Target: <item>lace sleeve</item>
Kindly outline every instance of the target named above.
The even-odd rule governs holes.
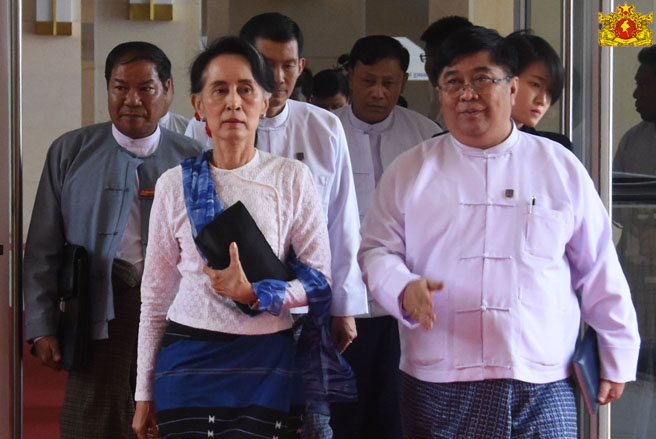
[[[180,249],[173,230],[172,218],[174,207],[171,197],[180,192],[174,189],[174,184],[182,185],[174,178],[177,174],[170,173],[161,177],[156,185],[155,195],[150,216],[148,245],[141,291],[142,300],[138,344],[137,384],[135,397],[136,401],[152,400],[153,396],[155,361],[160,348],[162,337],[167,324],[166,318],[167,312],[175,297],[180,279],[180,275],[177,266],[180,256]]]

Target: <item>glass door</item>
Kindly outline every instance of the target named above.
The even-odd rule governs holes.
[[[613,214],[618,253],[631,288],[633,301],[637,312],[639,328],[642,341],[638,366],[637,381],[627,384],[623,397],[612,406],[610,421],[611,438],[615,439],[656,438],[656,189],[656,95],[656,48],[650,60],[648,55],[650,51],[642,52],[643,64],[637,58],[643,47],[616,47],[604,49],[613,51],[613,66],[612,147],[614,152],[613,169]],[[656,11],[656,0],[635,0],[628,3],[635,11],[646,15]],[[603,13],[615,12],[624,2],[614,1],[611,9]],[[649,27],[654,28],[653,22]]]
[[[656,116],[649,122],[637,112],[635,102],[636,74],[640,65],[637,59],[640,47],[601,47],[598,41],[599,15],[617,11],[618,5],[624,5],[624,1],[601,0],[588,2],[569,0],[540,1],[516,1],[515,8],[526,13],[523,22],[561,51],[567,75],[563,102],[544,117],[545,129],[563,132],[572,139],[575,152],[589,171],[613,217],[614,223],[614,237],[620,259],[631,288],[642,340],[638,369],[637,381],[627,384],[623,397],[617,402],[601,408],[597,416],[589,418],[580,403],[580,438],[656,438]],[[656,11],[656,0],[636,0],[626,3],[637,12],[648,14]],[[652,85],[655,94],[643,100],[656,108],[656,64],[650,76],[637,78],[647,89]],[[621,155],[613,162],[619,143],[629,144],[629,149],[640,151],[644,155]]]

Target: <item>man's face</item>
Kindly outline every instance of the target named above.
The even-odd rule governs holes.
[[[510,133],[512,126],[510,120],[512,108],[517,90],[517,76],[494,83],[489,82],[490,79],[495,80],[509,76],[502,67],[492,63],[489,51],[482,51],[459,58],[451,65],[444,68],[439,77],[440,96],[442,103],[442,112],[447,127],[456,139],[465,145],[485,149],[501,143]],[[484,91],[477,92],[470,86],[476,82],[482,83],[487,80],[489,84]],[[450,93],[446,92],[445,87],[450,83],[454,85],[461,85],[456,92]]]
[[[297,79],[303,70],[305,63],[305,58],[299,58],[297,40],[292,40],[285,42],[278,42],[262,38],[258,38],[255,42],[255,46],[270,63],[274,73],[275,83],[275,88],[269,101],[268,117],[273,117],[281,112],[287,100],[292,94]]]
[[[120,132],[129,137],[135,139],[146,137],[154,133],[159,120],[168,110],[170,102],[169,95],[172,91],[170,78],[164,85],[160,81],[155,64],[149,61],[140,60],[126,64],[117,64],[112,71],[108,85],[108,107],[111,120]]]
[[[636,110],[644,121],[651,122],[656,122],[656,73],[652,67],[646,64],[641,64],[635,76],[636,87],[633,94]]]
[[[351,97],[354,115],[359,119],[371,124],[384,120],[393,110],[403,90],[408,76],[402,69],[398,60],[386,57],[371,65],[367,65],[358,61],[353,68],[349,70],[349,86],[351,90]]]

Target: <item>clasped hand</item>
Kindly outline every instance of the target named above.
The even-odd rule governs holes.
[[[222,270],[216,270],[206,265],[203,271],[210,277],[211,285],[217,294],[244,304],[251,304],[255,302],[257,298],[251,283],[248,281],[240,263],[237,245],[234,241],[229,247],[230,261],[229,266]]]

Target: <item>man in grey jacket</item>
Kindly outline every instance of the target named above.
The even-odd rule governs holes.
[[[142,42],[130,42],[117,45],[107,57],[105,69],[108,91],[108,105],[111,121],[82,128],[65,134],[53,142],[49,150],[37,193],[27,239],[24,263],[24,285],[27,340],[34,342],[36,353],[43,364],[57,370],[61,368],[61,351],[56,337],[59,300],[57,280],[65,244],[83,245],[89,254],[88,291],[90,302],[90,337],[92,341],[87,366],[70,370],[61,420],[61,438],[121,438],[134,437],[130,427],[134,409],[131,381],[134,370],[140,303],[140,281],[147,242],[149,215],[156,181],[159,175],[184,159],[201,153],[203,146],[188,138],[159,127],[158,122],[167,110],[167,95],[171,93],[170,62],[164,53],[154,45]]]

